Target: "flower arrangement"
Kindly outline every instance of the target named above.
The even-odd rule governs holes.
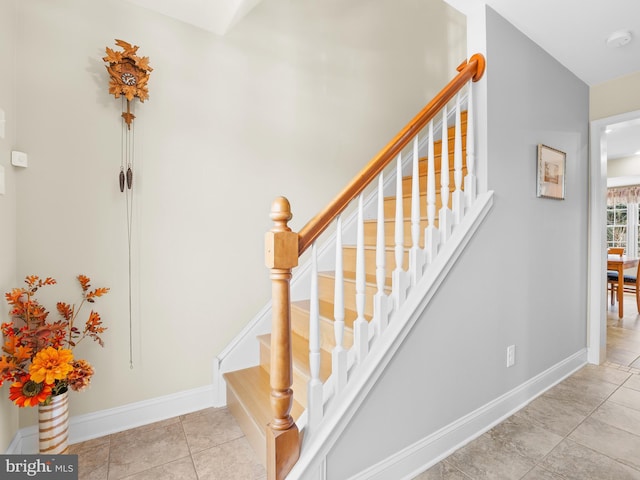
[[[82,291],[82,301],[78,307],[62,302],[57,302],[57,311],[61,318],[54,322],[47,322],[49,312],[35,298],[36,292],[42,287],[56,284],[56,280],[49,277],[43,279],[33,275],[25,277],[26,288],[16,288],[5,294],[6,299],[11,308],[10,314],[12,321],[2,324],[1,329],[5,339],[0,358],[0,387],[7,381],[13,381],[10,387],[9,398],[20,407],[43,405],[48,404],[54,396],[64,393],[70,388],[75,391],[82,391],[88,386],[94,372],[92,367],[86,360],[74,359],[73,348],[86,338],[90,338],[104,346],[100,335],[106,330],[98,313],[92,310],[82,328],[77,327],[78,316],[85,303],[94,303],[96,298],[108,294],[109,288],[100,287],[92,289],[89,277],[80,274],[77,278]]]

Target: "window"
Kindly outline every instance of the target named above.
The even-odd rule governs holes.
[[[607,206],[607,247],[621,247],[625,248],[625,254],[632,256],[637,256],[640,251],[640,209],[638,203],[631,203],[627,204],[621,203],[617,203],[612,206]]]
[[[607,207],[607,248],[616,247],[627,247],[627,204],[618,203]]]

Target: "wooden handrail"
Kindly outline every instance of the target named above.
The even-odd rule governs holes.
[[[298,234],[298,254],[302,254],[346,207],[369,185],[428,122],[432,120],[443,107],[466,85],[469,80],[478,81],[483,75],[485,68],[485,60],[483,54],[474,54],[469,60],[462,63],[457,69],[459,73],[380,151],[336,198],[328,206],[305,225]]]

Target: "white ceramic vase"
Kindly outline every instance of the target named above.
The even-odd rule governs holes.
[[[64,393],[54,396],[48,405],[42,405],[38,406],[39,427],[39,454],[64,454],[68,453],[68,428],[69,422],[68,405],[68,391]]]

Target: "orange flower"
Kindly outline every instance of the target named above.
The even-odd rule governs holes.
[[[9,400],[11,400],[20,407],[24,407],[35,406],[43,402],[45,402],[52,392],[52,388],[51,385],[36,382],[31,379],[29,375],[25,375],[18,381],[13,383],[10,388]]]
[[[56,349],[52,347],[47,347],[36,354],[32,361],[30,368],[31,377],[36,383],[44,382],[48,384],[52,384],[57,380],[64,380],[73,369],[73,354],[71,350],[65,349]]]
[[[86,360],[78,360],[73,363],[74,370],[69,374],[67,382],[70,388],[75,391],[82,391],[90,384],[90,380],[94,373],[92,366]]]

